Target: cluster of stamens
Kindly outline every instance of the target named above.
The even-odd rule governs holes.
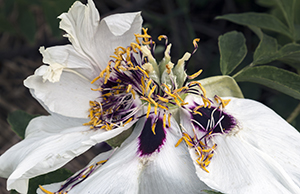
[[[206,128],[196,120],[191,118],[191,123],[193,127],[193,136],[189,135],[187,131],[181,125],[183,132],[182,131],[183,136],[179,140],[175,146],[177,147],[183,140],[187,144],[189,148],[192,148],[197,156],[196,162],[205,172],[209,173],[206,167],[209,165],[214,154],[215,149],[217,148],[217,144],[213,142],[212,136],[216,134],[216,129],[218,126],[222,134],[226,131],[222,126],[221,122],[225,116],[223,115],[219,116],[218,120],[214,120],[214,114],[217,110],[221,110],[220,115],[222,114],[222,110],[231,100],[224,100],[216,94],[214,98],[218,106],[214,107],[212,111],[209,119],[207,119],[207,123]],[[186,107],[184,108],[194,115],[198,115],[203,116],[203,114],[201,111],[202,108],[212,109],[212,105],[213,101],[208,98],[202,98],[204,105],[199,105],[192,109]],[[205,134],[200,137],[201,138],[197,137],[198,132],[195,131],[195,124]]]
[[[100,101],[91,101],[89,113],[90,121],[84,125],[89,125],[94,129],[102,129],[109,130],[123,126],[134,120],[138,119],[137,113],[143,107],[147,107],[146,119],[152,114],[158,115],[158,112],[163,115],[163,122],[164,128],[167,124],[170,126],[171,113],[168,111],[170,107],[176,106],[181,107],[187,104],[182,97],[188,93],[196,93],[202,96],[203,101],[207,101],[205,90],[199,82],[193,81],[179,88],[176,85],[174,79],[171,86],[164,83],[160,84],[150,76],[151,72],[156,70],[153,66],[157,64],[153,56],[155,44],[150,35],[147,34],[147,29],[143,29],[144,34],[135,34],[136,39],[136,43],[132,43],[128,48],[118,47],[115,49],[114,56],[111,56],[114,60],[109,61],[108,65],[91,83],[99,81],[101,86],[93,90],[101,92]],[[189,80],[198,77],[202,71],[202,70],[186,78],[185,83]],[[172,67],[166,65],[168,74],[171,74]],[[195,39],[194,44],[196,51],[199,39]],[[152,128],[155,135],[155,121]],[[166,38],[166,36],[160,36],[159,40]],[[138,97],[140,101],[136,100]]]

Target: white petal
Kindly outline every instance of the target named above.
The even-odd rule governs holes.
[[[44,74],[40,75],[44,77],[44,81],[48,80],[51,82],[55,82],[59,81],[60,77],[61,74],[63,70],[72,72],[89,81],[93,80],[96,76],[98,76],[89,60],[85,58],[78,53],[76,51],[73,47],[72,45],[66,45],[64,46],[56,46],[45,49],[46,48],[42,47],[39,49],[40,51],[43,56],[43,63],[49,65],[48,70],[48,75],[44,73]]]
[[[236,119],[237,125],[230,134],[216,134],[211,140],[218,145],[214,155],[207,169],[209,173],[205,172],[195,161],[197,157],[193,148],[190,149],[190,153],[196,167],[199,178],[205,182],[208,186],[225,193],[300,193],[299,181],[300,167],[298,161],[300,161],[300,143],[299,145],[300,134],[284,120],[273,111],[265,106],[252,100],[233,98],[222,98],[225,99],[231,99],[230,103],[222,110]],[[192,125],[187,123],[189,119],[187,114],[182,114],[182,123],[184,127],[190,129]],[[191,102],[196,100],[198,104],[203,104],[202,100],[193,96],[188,96],[186,99]]]
[[[248,142],[258,149],[266,153],[282,166],[287,173],[288,173],[300,188],[300,142],[300,133],[272,110],[264,105],[258,102],[251,100],[243,100],[233,98],[226,108],[227,112],[233,115],[239,122],[241,126],[242,130],[240,135]]]
[[[101,193],[105,194],[124,193],[133,194],[138,193],[142,194],[155,193],[159,194],[172,193],[200,193],[204,189],[209,189],[206,185],[198,179],[195,173],[195,169],[189,156],[188,151],[182,143],[179,147],[174,147],[179,138],[178,126],[173,118],[171,123],[172,129],[167,129],[166,140],[159,152],[155,153],[149,157],[140,157],[138,154],[138,138],[145,122],[143,117],[137,124],[132,134],[113,155],[107,162],[84,181],[70,190],[69,194],[82,193]]]
[[[81,122],[79,126],[77,120],[71,118],[52,116],[43,116],[32,120],[28,126],[25,139],[11,148],[0,157],[0,172],[1,176],[8,177],[7,186],[7,190],[14,189],[22,193],[26,193],[28,188],[27,184],[29,179],[36,176],[58,169],[75,157],[81,154],[97,143],[100,143],[96,140],[103,141],[109,139],[122,132],[126,128],[119,128],[111,131],[97,130],[90,130],[88,126],[82,126]]]
[[[63,20],[60,23],[60,28],[64,30],[68,33],[67,36],[76,50],[83,55],[89,57],[93,64],[98,67],[100,70],[106,67],[109,60],[109,56],[113,54],[114,50],[117,46],[121,46],[125,47],[129,46],[132,41],[134,41],[134,33],[140,33],[142,20],[139,12],[135,13],[113,15],[106,18],[99,23],[100,17],[92,0],[88,0],[88,4],[86,6],[78,1],[73,4],[68,13],[64,13],[58,17]]]
[[[218,146],[212,159],[210,165],[206,168],[209,170],[209,174],[203,170],[196,164],[198,177],[209,186],[224,193],[240,194],[241,193],[245,194],[262,193],[260,194],[269,193],[279,194],[282,193],[300,193],[300,190],[281,166],[265,153],[257,149],[243,140],[238,134],[230,136],[217,136],[213,139]]]
[[[29,88],[33,90],[34,96],[45,104],[50,111],[61,114],[65,116],[80,118],[87,118],[89,113],[88,111],[90,107],[89,105],[89,101],[97,99],[100,95],[100,92],[92,91],[91,88],[98,88],[93,85],[87,80],[73,73],[69,72],[63,72],[59,82],[54,83],[48,82],[43,82],[43,78],[38,75],[40,70],[46,66],[42,66],[37,69],[34,75],[30,76],[24,81],[24,85]]]

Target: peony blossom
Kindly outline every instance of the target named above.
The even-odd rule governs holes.
[[[197,81],[192,81],[201,74],[201,70],[190,76],[185,73],[187,63],[197,49],[198,38],[194,40],[194,52],[186,53],[175,65],[171,60],[170,51],[171,47],[166,36],[160,36],[158,41],[166,40],[164,57],[159,63],[154,57],[155,43],[145,29],[141,28],[142,19],[139,13],[132,13],[112,15],[101,20],[92,0],[86,5],[76,1],[68,12],[58,16],[61,20],[60,27],[67,32],[66,36],[72,44],[47,48],[41,47],[44,65],[37,69],[34,74],[26,79],[24,83],[30,90],[32,94],[49,112],[51,116],[42,116],[32,120],[26,130],[25,139],[11,148],[0,157],[0,175],[8,178],[7,189],[15,189],[21,193],[27,193],[29,179],[59,168],[97,143],[119,136],[124,131],[133,131],[119,147],[98,155],[84,168],[63,182],[40,186],[38,194],[49,193],[187,193],[203,193],[203,190],[212,189],[226,193],[300,193],[299,182],[299,133],[275,113],[260,103],[242,98],[241,92],[231,77],[215,77]]]

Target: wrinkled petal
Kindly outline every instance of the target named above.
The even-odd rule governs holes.
[[[233,128],[231,132],[224,134],[220,133],[213,136],[212,141],[217,145],[210,163],[207,169],[209,173],[202,169],[196,161],[198,157],[193,148],[189,148],[191,157],[193,158],[197,171],[197,176],[209,186],[224,193],[300,193],[299,182],[299,144],[297,141],[300,137],[298,132],[284,120],[273,111],[260,103],[250,100],[234,98],[222,98],[225,99],[231,99],[230,103],[222,110],[227,114],[233,117],[236,121],[237,125]],[[181,123],[190,134],[193,131],[190,119],[186,111],[182,111],[181,116]],[[188,96],[186,99],[190,102],[196,102],[203,105],[202,99],[193,96]]]
[[[176,147],[174,147],[180,136],[178,126],[173,118],[171,123],[172,129],[167,129],[166,136],[166,140],[164,144],[158,152],[146,157],[141,157],[138,152],[139,137],[146,119],[142,118],[137,124],[132,134],[113,155],[109,160],[89,177],[81,183],[73,188],[67,193],[128,193],[132,194],[137,193],[145,194],[156,193],[160,194],[167,193],[201,193],[203,189],[209,189],[206,185],[198,179],[195,173],[195,169],[189,156],[186,148],[183,144]],[[46,185],[45,188],[49,190],[56,185]]]
[[[226,108],[227,112],[233,115],[241,124],[243,129],[241,132],[242,137],[249,143],[260,150],[266,153],[273,159],[280,164],[289,175],[294,180],[296,184],[300,187],[300,145],[299,141],[300,137],[300,133],[272,110],[269,108],[255,101],[251,100],[241,101],[233,98]]]
[[[75,2],[68,12],[69,13],[64,13],[59,16],[61,20],[59,27],[67,32],[66,37],[68,37],[75,49],[81,54],[89,57],[94,66],[102,70],[106,67],[108,62],[116,47],[119,46],[127,47],[134,39],[134,33],[140,33],[141,29],[142,19],[139,12],[134,13],[118,14],[107,17],[100,21],[100,16],[92,0],[88,0],[88,5],[83,5],[80,1]]]
[[[54,46],[46,49],[42,46],[39,50],[43,57],[43,63],[49,65],[46,72],[40,72],[41,76],[43,76],[43,81],[45,82],[47,80],[53,83],[59,81],[61,74],[63,70],[72,72],[89,81],[93,80],[97,75],[92,65],[89,60],[82,56],[74,49],[72,45],[66,45],[62,46]]]
[[[34,75],[30,76],[24,81],[24,85],[32,90],[34,96],[42,102],[50,111],[61,114],[65,116],[80,118],[87,118],[89,113],[88,111],[90,107],[89,105],[89,101],[97,99],[100,95],[100,92],[92,91],[91,88],[98,88],[91,84],[90,81],[83,78],[71,72],[63,72],[59,82],[54,83],[48,82],[43,82],[43,78],[39,75],[39,71],[42,71],[47,66],[41,66],[36,70]]]
[[[11,148],[0,157],[0,175],[8,178],[7,185],[7,190],[14,189],[21,193],[26,193],[28,188],[28,179],[53,171],[61,167],[75,157],[81,154],[97,143],[107,140],[119,134],[126,129],[130,127],[130,123],[126,127],[118,128],[110,131],[100,130],[92,130],[87,126],[82,126],[82,122],[87,120],[74,119],[60,116],[41,116],[31,121],[28,126],[26,132],[26,138],[22,141]]]

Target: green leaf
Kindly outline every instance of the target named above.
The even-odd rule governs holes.
[[[202,190],[205,192],[209,194],[223,194],[223,193],[215,191],[209,190]]]
[[[252,67],[245,69],[239,73],[234,77],[238,82],[247,81],[257,83],[271,88],[291,96],[297,99],[300,99],[300,76],[297,74],[276,67],[270,66],[258,66],[256,67]]]
[[[235,23],[248,26],[250,25],[258,27],[262,29],[270,30],[276,32],[283,34],[291,38],[293,38],[287,27],[279,20],[274,16],[269,14],[261,13],[256,13],[250,12],[248,13],[234,14],[230,14],[216,17],[216,19],[223,19],[228,20]]]
[[[219,40],[218,45],[219,43],[220,57],[220,65],[221,71],[223,75],[230,74],[242,61],[246,55],[247,53],[247,48],[245,43],[245,39],[242,33],[234,31],[232,31],[220,36],[219,35]]]
[[[37,188],[41,185],[49,184],[63,181],[67,179],[68,178],[74,174],[70,171],[66,169],[62,168],[63,169],[59,169],[53,172],[30,179],[29,184],[29,188],[28,192],[29,194],[34,193],[36,193]]]
[[[274,60],[274,54],[277,52],[278,48],[277,40],[267,35],[262,33],[262,36],[259,44],[254,53],[253,59],[253,64],[263,64],[268,63]]]
[[[230,76],[225,75],[223,76],[216,76],[210,77],[203,79],[199,80],[199,81],[206,91],[207,97],[212,98],[216,95],[220,96],[221,97],[231,97],[244,98],[241,90],[235,80]]]
[[[294,10],[295,0],[276,0],[276,2],[281,10],[286,21],[289,27],[290,32],[293,36],[294,39]]]
[[[25,133],[26,128],[31,119],[32,119],[38,116],[39,115],[31,115],[23,111],[19,110],[18,110],[9,114],[7,120],[10,125],[11,126],[13,131],[19,136],[24,139]]]
[[[279,60],[299,70],[300,68],[300,44],[292,43],[291,43],[282,47],[279,52],[278,55],[279,56],[278,59]]]

